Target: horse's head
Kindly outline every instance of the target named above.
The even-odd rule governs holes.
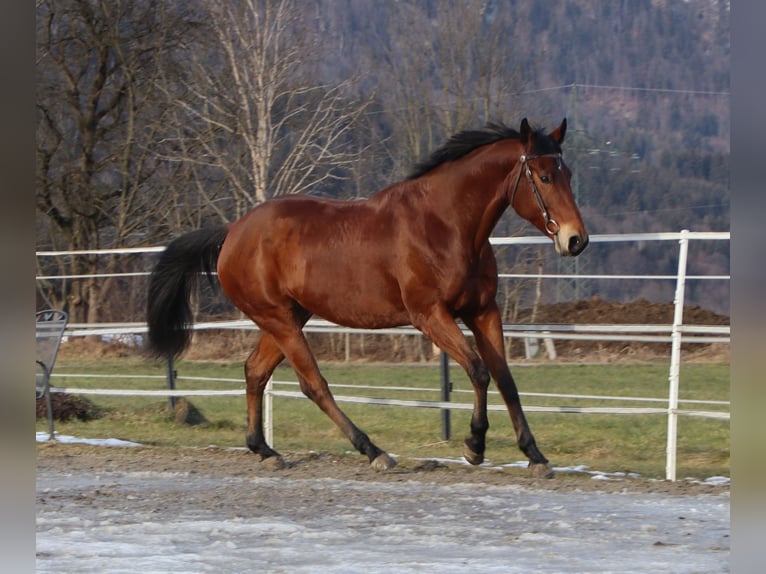
[[[565,136],[567,124],[565,118],[559,126],[547,135],[541,131],[533,131],[524,117],[519,132],[523,151],[514,170],[509,177],[508,197],[510,204],[519,215],[530,222],[541,231],[552,238],[557,252],[563,256],[576,256],[584,250],[588,243],[588,235],[574,199],[570,183],[571,172],[562,159],[561,146]]]

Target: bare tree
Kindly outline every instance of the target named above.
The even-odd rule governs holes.
[[[126,3],[94,0],[42,0],[37,3],[37,177],[36,194],[38,213],[38,245],[75,250],[88,250],[142,243],[154,214],[161,212],[162,194],[156,191],[168,174],[150,149],[162,125],[161,111],[154,102],[159,93],[152,89],[165,47],[170,42],[167,32],[179,29],[169,24],[162,4],[142,1]],[[72,321],[97,321],[115,279],[76,279],[45,290],[47,299],[62,307],[66,300]],[[74,275],[112,272],[118,263],[115,258],[86,255],[58,260],[59,271]]]
[[[394,160],[403,167],[421,158],[455,132],[494,120],[512,117],[516,95],[525,87],[520,64],[521,59],[516,57],[513,45],[506,33],[508,12],[495,9],[493,1],[457,0],[449,3],[449,9],[442,9],[443,5],[409,0],[388,8],[395,12],[389,19],[389,29],[382,40],[388,66],[383,72],[389,89],[382,95],[393,128],[392,147],[401,156]]]
[[[211,42],[204,47],[195,44],[188,51],[189,70],[185,78],[185,94],[176,101],[177,153],[167,159],[186,162],[209,173],[217,173],[224,185],[212,189],[201,187],[196,190],[222,219],[237,218],[253,206],[274,196],[318,190],[332,192],[335,180],[347,177],[347,171],[360,152],[358,142],[354,144],[354,129],[371,100],[356,98],[353,93],[354,79],[349,79],[329,86],[316,81],[317,59],[323,48],[308,22],[307,4],[291,0],[245,0],[241,2],[202,1],[211,31]]]

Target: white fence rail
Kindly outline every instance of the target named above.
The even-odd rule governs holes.
[[[528,397],[542,396],[558,398],[655,402],[665,405],[661,407],[585,407],[524,405],[525,411],[536,412],[636,415],[641,414],[665,414],[668,418],[666,458],[666,479],[676,481],[677,421],[679,415],[729,420],[730,412],[680,408],[679,404],[729,406],[725,401],[679,401],[680,352],[682,343],[730,343],[730,326],[683,325],[684,298],[687,280],[730,280],[729,275],[686,275],[689,241],[730,241],[730,232],[692,232],[685,230],[677,233],[659,233],[591,236],[590,242],[661,241],[677,241],[679,246],[678,271],[676,275],[604,275],[500,274],[500,278],[544,278],[676,280],[674,317],[671,325],[630,325],[516,324],[503,326],[506,337],[616,341],[663,342],[671,344],[668,380],[669,388],[667,398],[614,397],[585,395],[545,395],[537,393],[520,393]],[[173,380],[170,388],[161,390],[114,389],[91,389],[57,386],[51,388],[51,392],[75,394],[172,397],[185,396],[221,396],[244,395],[244,389],[215,390],[187,390],[175,389]],[[474,407],[471,403],[380,398],[358,396],[336,395],[336,401],[345,402],[448,410],[469,410]],[[146,323],[70,324],[65,335],[72,337],[93,335],[108,336],[133,335],[146,333]],[[396,334],[421,335],[416,329],[405,327],[378,330],[349,329],[321,320],[312,319],[305,327],[306,332]],[[273,444],[272,415],[272,397],[306,398],[300,391],[278,390],[274,386],[298,385],[292,381],[272,381],[267,389],[265,418],[267,439]],[[162,251],[162,247],[100,250],[84,252],[58,251],[39,251],[37,257],[90,254],[130,254]],[[257,329],[250,321],[233,321],[198,322],[195,329]],[[493,245],[523,245],[548,243],[550,239],[542,237],[491,238]],[[364,388],[391,391],[417,389],[384,387],[365,387],[354,385],[356,389]],[[38,280],[83,278],[82,276],[38,276]],[[84,378],[88,375],[59,375],[54,373],[53,378],[57,380],[67,377]],[[490,405],[489,410],[505,410],[504,405]],[[141,276],[146,272],[117,274],[123,276]],[[210,381],[244,382],[239,380],[203,379]],[[159,375],[151,378],[167,380],[166,376]],[[179,381],[193,378],[177,377]],[[332,385],[336,390],[344,385]]]

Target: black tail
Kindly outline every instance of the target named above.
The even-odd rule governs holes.
[[[196,286],[200,273],[204,273],[212,282],[212,274],[215,270],[220,249],[228,232],[225,226],[201,229],[182,236],[172,241],[162,254],[150,277],[147,307],[148,339],[147,350],[153,355],[161,357],[178,355],[187,347],[191,339],[191,327],[193,320],[190,299],[192,288]]]

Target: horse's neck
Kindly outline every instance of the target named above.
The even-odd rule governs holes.
[[[509,205],[506,192],[506,178],[512,167],[494,164],[485,168],[466,170],[456,166],[439,174],[437,180],[430,186],[432,193],[441,194],[440,203],[445,210],[455,214],[455,228],[467,241],[471,241],[476,249],[480,249],[488,239],[503,214]]]
[[[498,192],[493,195],[491,201],[487,204],[478,221],[474,234],[474,246],[478,249],[488,240],[499,220],[509,205],[501,183],[497,185]]]
[[[482,148],[479,153],[441,166],[417,179],[399,182],[381,190],[369,198],[370,204],[386,210],[405,203],[412,210],[428,210],[449,224],[449,229],[459,235],[464,243],[472,243],[477,250],[482,249],[500,218],[509,205],[507,194],[507,178],[515,165],[519,152],[518,143],[508,142],[499,142]]]

